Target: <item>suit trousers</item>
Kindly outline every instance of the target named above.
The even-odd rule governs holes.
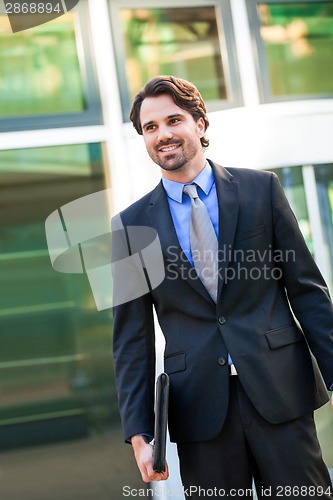
[[[312,413],[294,420],[279,424],[271,424],[261,417],[248,398],[237,376],[230,376],[230,389],[228,414],[220,434],[212,440],[203,442],[193,442],[177,445],[182,480],[186,498],[220,497],[249,498],[253,496],[252,485],[254,481],[258,498],[285,499],[301,498],[306,499],[333,499],[332,486],[327,468],[323,461]]]

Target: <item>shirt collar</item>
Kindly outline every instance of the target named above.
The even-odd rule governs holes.
[[[208,161],[207,161],[205,166],[191,183],[192,184],[194,183],[199,186],[206,195],[209,193],[214,183],[214,177],[212,169]],[[179,203],[183,203],[182,202],[183,189],[185,184],[175,181],[170,180],[162,177],[162,182],[165,189],[168,197],[171,198]]]

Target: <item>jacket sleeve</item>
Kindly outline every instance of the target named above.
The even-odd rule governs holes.
[[[279,251],[279,261],[277,265],[282,268],[286,290],[292,310],[302,329],[311,350],[316,359],[328,389],[333,390],[333,309],[327,286],[321,274],[308,249],[295,217],[291,209],[276,175],[272,174],[271,186],[274,240],[274,248]]]
[[[152,299],[150,292],[142,296],[124,303],[119,303],[113,307],[113,347],[115,371],[119,407],[125,439],[128,443],[131,436],[138,434],[154,436],[154,395],[155,373],[155,336]],[[113,297],[121,296],[121,290],[124,284],[122,280],[131,278],[128,276],[122,276],[118,273],[113,273]],[[119,251],[119,238],[122,234],[117,231],[117,246]],[[126,232],[123,231],[124,238],[123,245],[126,246]],[[111,228],[114,235],[115,223]]]

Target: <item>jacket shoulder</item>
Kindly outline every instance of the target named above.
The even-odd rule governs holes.
[[[208,160],[213,168],[215,175],[220,176],[228,180],[238,181],[240,182],[243,180],[248,182],[250,181],[254,181],[261,182],[259,181],[267,182],[271,182],[272,178],[277,179],[276,173],[266,170],[262,170],[250,168],[238,167],[225,167],[218,164],[210,160]]]
[[[276,174],[273,172],[265,170],[254,169],[250,168],[233,167],[231,168],[227,168],[227,170],[233,177],[235,181],[240,180],[254,180],[266,182],[271,182],[272,177],[276,178]]]

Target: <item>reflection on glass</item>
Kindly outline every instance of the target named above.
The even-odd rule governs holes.
[[[315,1],[317,2],[292,3],[294,2],[268,4],[262,3],[257,6],[261,25],[260,32],[264,45],[268,68],[271,94],[276,97],[281,96],[304,95],[331,95],[333,91],[333,2]]]
[[[6,16],[0,16],[0,66],[1,70],[0,79],[0,116],[7,117],[69,113],[80,112],[86,109],[85,97],[75,32],[75,21],[76,13],[71,12],[40,26],[14,34],[12,34]]]
[[[215,8],[211,7],[195,7],[191,8],[122,9],[121,14],[124,42],[126,46],[126,62],[127,78],[131,99],[137,92],[151,77],[161,74],[172,74],[190,80],[198,86],[205,100],[219,100],[227,98],[226,82],[223,70]]]
[[[317,189],[323,233],[326,257],[330,263],[331,275],[331,279],[333,274],[333,165],[330,164],[326,165],[319,165],[315,167],[315,173]]]
[[[284,190],[285,194],[296,217],[304,238],[311,253],[314,254],[313,249],[313,245],[309,217],[307,207],[304,187],[301,167],[285,167],[277,169],[270,169],[270,171],[276,173]]]
[[[0,299],[0,370],[1,382],[0,437],[3,449],[3,433],[6,434],[7,446],[27,444],[51,440],[57,435],[59,439],[87,434],[91,428],[97,429],[118,420],[118,414],[112,364],[111,346],[112,319],[110,310],[97,312],[87,277],[83,274],[60,274],[52,269],[46,243],[44,224],[47,216],[66,203],[104,188],[102,148],[100,144],[72,145],[0,152],[0,287],[2,291]],[[18,442],[14,424],[24,425],[35,421],[44,422],[35,432],[23,431]]]

